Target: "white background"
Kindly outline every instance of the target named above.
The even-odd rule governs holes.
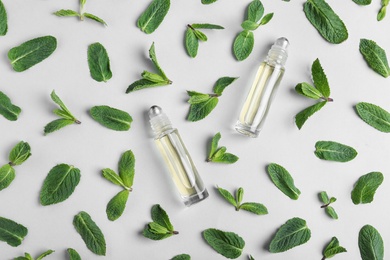
[[[349,39],[340,45],[332,45],[323,39],[305,17],[302,0],[264,0],[265,11],[276,13],[271,22],[255,31],[255,46],[249,58],[237,63],[232,53],[232,44],[244,18],[245,10],[250,1],[220,0],[211,5],[202,5],[199,0],[172,1],[170,11],[161,25],[152,35],[146,35],[136,27],[136,21],[150,1],[104,0],[87,1],[86,11],[102,17],[109,25],[106,29],[97,22],[55,17],[52,13],[60,9],[78,9],[78,1],[44,0],[3,0],[8,13],[9,32],[0,39],[0,89],[24,110],[15,123],[0,117],[0,164],[8,163],[8,152],[20,139],[30,143],[33,155],[23,165],[15,167],[17,175],[12,184],[0,193],[0,216],[9,218],[28,227],[29,232],[22,244],[15,248],[0,242],[0,259],[11,259],[28,251],[35,257],[47,249],[57,250],[46,259],[67,259],[65,251],[68,247],[76,248],[84,260],[102,258],[90,252],[72,225],[73,216],[82,210],[88,212],[105,234],[107,245],[107,259],[168,259],[180,253],[188,253],[195,259],[225,259],[204,242],[200,232],[211,227],[238,233],[247,242],[240,260],[251,254],[257,259],[321,259],[324,246],[336,235],[348,252],[338,255],[337,259],[359,259],[358,232],[363,225],[370,224],[378,229],[389,249],[390,234],[389,209],[390,184],[389,179],[390,135],[378,131],[364,123],[354,111],[354,105],[361,101],[374,103],[389,111],[390,81],[369,69],[358,50],[360,38],[373,39],[390,54],[390,16],[378,23],[375,18],[380,7],[379,0],[366,7],[361,7],[350,1],[328,1],[349,29]],[[154,145],[146,113],[150,106],[156,104],[162,107],[179,130],[210,193],[208,200],[187,209],[179,199],[162,159]],[[291,42],[285,76],[281,84],[264,128],[256,140],[237,135],[233,128],[254,74],[273,41],[283,35]],[[122,218],[114,222],[108,220],[105,213],[106,203],[121,189],[101,177],[101,169],[108,167],[117,170],[117,163],[122,153],[130,148],[136,156],[136,171],[133,190]],[[294,115],[315,102],[295,93],[294,88],[298,82],[310,82],[310,66],[316,58],[320,60],[328,77],[334,102],[329,104],[307,121],[301,131],[294,125]],[[50,169],[60,163],[72,164],[81,170],[81,180],[73,195],[63,203],[45,207],[39,204],[39,194],[43,181]],[[58,41],[58,48],[48,59],[24,72],[13,72],[7,58],[8,50],[28,40],[45,35],[54,35]],[[216,109],[204,120],[193,123],[186,120],[189,107],[186,90],[210,93],[215,81],[222,76],[241,77],[225,90]],[[284,253],[272,254],[267,250],[270,239],[279,227],[292,217],[302,217],[313,233],[309,242]],[[139,78],[143,69],[153,70],[147,51],[154,40],[159,63],[173,82],[172,86],[162,87],[124,94],[128,85]],[[129,132],[115,132],[96,123],[87,112],[94,105],[107,105],[130,112],[134,120]],[[153,241],[143,237],[140,232],[151,219],[150,210],[153,204],[160,204],[167,212],[175,228],[180,234],[162,241]],[[98,83],[90,77],[87,62],[87,46],[97,41],[105,46],[110,57],[113,76],[107,83]],[[349,195],[359,176],[372,171],[382,171],[386,179],[378,189],[373,204],[354,205]],[[353,161],[346,163],[322,161],[314,156],[314,143],[320,140],[337,141],[354,147],[359,153]],[[264,168],[271,162],[279,163],[289,170],[302,193],[298,201],[292,201],[277,189],[269,178]],[[56,107],[49,97],[53,88],[82,124],[69,126],[47,136],[43,136],[43,126],[56,118],[51,111]],[[209,38],[208,42],[200,44],[197,58],[187,57],[183,43],[187,23],[218,23],[227,29],[205,31]],[[244,201],[260,202],[267,206],[270,214],[261,216],[235,210],[216,193],[216,184],[232,192],[239,187],[245,188]],[[233,165],[205,163],[210,138],[219,131],[223,134],[220,143],[241,158]],[[321,208],[317,195],[322,189],[338,199],[334,205],[340,220],[331,220]]]

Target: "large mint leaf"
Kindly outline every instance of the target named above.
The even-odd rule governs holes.
[[[15,121],[17,120],[19,115],[21,112],[21,108],[17,106],[12,104],[11,101],[7,95],[0,91],[0,115],[2,115],[7,119],[11,121]]]
[[[358,153],[355,149],[351,147],[337,142],[329,141],[318,141],[315,145],[316,150],[314,152],[316,156],[320,159],[332,161],[343,162],[347,162],[352,160],[356,157]]]
[[[6,10],[4,6],[4,5],[1,0],[0,1],[0,36],[2,36],[6,35],[8,29],[7,14]]]
[[[360,177],[354,186],[353,191],[352,189],[351,197],[354,204],[363,204],[370,203],[373,201],[375,193],[377,189],[382,183],[384,179],[383,174],[379,172],[371,172],[367,174]]]
[[[379,74],[384,77],[388,77],[390,74],[390,70],[385,50],[378,46],[377,43],[371,40],[366,39],[362,39],[360,40],[359,49],[360,51],[367,63],[373,70]]]
[[[206,101],[194,104],[191,104],[189,113],[187,117],[188,120],[194,122],[203,119],[210,114],[217,105],[218,103],[218,98],[216,97],[209,97]]]
[[[135,172],[135,158],[133,152],[129,150],[122,154],[120,161],[119,162],[119,175],[126,187],[131,188],[133,185],[134,176]]]
[[[323,97],[328,98],[330,95],[330,89],[328,81],[325,73],[324,72],[320,62],[319,59],[317,59],[313,62],[311,70],[313,81],[316,88],[320,91],[323,96]]]
[[[123,213],[125,209],[128,198],[130,191],[128,190],[123,190],[120,192],[111,199],[107,205],[106,209],[106,213],[109,220],[114,221],[118,219]]]
[[[373,226],[369,225],[364,225],[361,229],[359,233],[358,243],[362,260],[383,260],[384,258],[384,243],[382,238],[380,234]]]
[[[15,171],[13,167],[8,164],[4,164],[0,169],[0,191],[6,188],[11,184],[15,177]]]
[[[82,260],[80,256],[76,250],[72,248],[68,248],[67,251],[69,256],[69,260]]]
[[[268,173],[272,181],[279,190],[281,191],[290,198],[294,200],[298,199],[301,192],[300,191],[297,187],[295,187],[294,181],[292,177],[288,171],[283,167],[282,166],[275,163],[272,163],[267,166]]]
[[[300,129],[301,129],[304,124],[308,119],[310,117],[315,113],[319,111],[327,102],[328,101],[322,101],[307,108],[298,113],[295,117],[295,122],[299,130]]]
[[[381,132],[390,133],[390,113],[385,110],[382,108],[376,105],[364,102],[361,102],[356,105],[356,110],[361,119],[368,124]]]
[[[28,232],[27,228],[22,225],[17,223],[12,220],[6,218],[0,217],[0,241],[4,241],[5,242],[9,245],[15,247],[19,246]]]
[[[233,44],[233,52],[237,60],[240,61],[244,60],[249,56],[253,49],[254,45],[254,36],[253,32],[247,30],[243,30],[245,31],[240,32],[236,37]]]
[[[99,82],[103,82],[101,81],[107,82],[112,77],[112,73],[110,67],[110,62],[109,57],[106,50],[103,45],[98,42],[89,45],[88,50],[88,63],[91,77],[95,80]]]
[[[242,253],[242,251],[245,245],[245,241],[241,237],[235,233],[231,232],[225,232],[214,228],[210,228],[203,231],[203,236],[206,241],[215,251],[224,256],[230,259],[234,259],[239,257]]]
[[[95,106],[90,109],[90,114],[93,119],[98,122],[102,125],[110,129],[117,131],[126,131],[130,129],[131,123],[133,121],[131,116],[126,112],[118,109],[112,108],[108,106]]]
[[[144,32],[147,34],[149,34],[155,31],[159,26],[168,12],[170,7],[170,0],[152,0],[151,4],[148,6],[146,10],[142,13],[137,22],[137,26]]]

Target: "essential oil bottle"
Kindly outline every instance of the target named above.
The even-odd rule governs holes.
[[[289,43],[287,39],[283,37],[277,39],[269,51],[267,57],[264,62],[261,63],[256,75],[253,83],[240,114],[237,122],[234,128],[241,134],[251,137],[258,137],[260,131],[265,120],[277,88],[283,76],[285,69],[285,64],[288,56],[287,49]]]
[[[150,122],[154,135],[155,142],[168,168],[173,181],[178,190],[183,201],[186,206],[191,206],[191,205],[207,198],[209,194],[203,183],[193,162],[176,128],[173,128],[169,119],[159,106],[152,106],[149,111]]]

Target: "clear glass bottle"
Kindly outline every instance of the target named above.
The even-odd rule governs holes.
[[[185,205],[188,206],[203,200],[207,198],[209,194],[203,183],[193,162],[179,134],[177,129],[172,127],[171,122],[159,106],[152,106],[149,111],[150,123],[155,136],[155,142],[163,157],[163,158],[169,169],[170,174],[176,186]]]
[[[284,67],[288,56],[287,49],[289,43],[287,39],[283,37],[277,39],[269,51],[267,57],[264,62],[262,62],[258,70],[251,88],[245,102],[240,114],[239,119],[234,128],[241,134],[251,137],[257,137],[267,116],[274,94],[283,76],[285,69]]]

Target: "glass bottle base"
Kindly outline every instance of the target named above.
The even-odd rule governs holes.
[[[246,136],[254,138],[257,138],[260,132],[257,128],[252,126],[252,127],[247,125],[243,125],[242,123],[238,121],[235,126],[235,130],[239,133]]]
[[[209,196],[207,189],[204,189],[204,191],[200,192],[189,197],[183,197],[183,201],[185,205],[186,206],[188,207],[201,201],[205,199]]]

